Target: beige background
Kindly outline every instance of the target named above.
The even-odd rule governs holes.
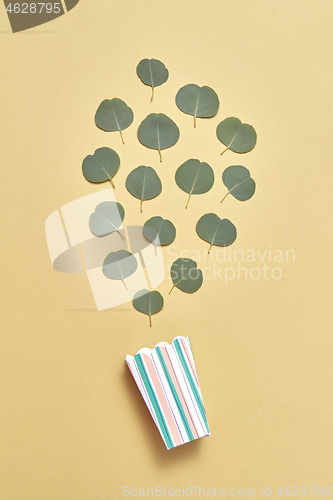
[[[12,35],[4,8],[0,8],[1,78],[1,124],[2,318],[0,361],[1,381],[0,500],[99,500],[123,498],[121,488],[176,487],[195,485],[205,488],[255,488],[258,497],[262,486],[272,486],[272,498],[279,486],[332,485],[332,396],[332,235],[332,1],[326,0],[181,1],[81,1],[75,9],[51,23],[25,33]],[[115,178],[117,200],[125,205],[127,224],[139,224],[156,214],[172,219],[177,227],[176,253],[184,249],[204,251],[209,247],[194,232],[195,223],[202,214],[213,211],[234,221],[239,233],[232,250],[295,250],[296,260],[266,266],[282,268],[282,279],[207,280],[193,297],[175,289],[169,297],[169,278],[158,288],[166,299],[164,310],[153,318],[153,328],[149,329],[147,317],[133,310],[131,304],[97,313],[86,275],[64,275],[52,270],[45,241],[44,221],[51,212],[73,200],[110,186],[89,184],[80,173],[83,157],[106,144],[119,152],[123,164]],[[212,436],[167,452],[124,363],[124,355],[181,334],[190,336],[211,428]],[[164,152],[161,166],[156,152],[142,147],[135,137],[140,121],[151,111],[167,113],[180,127],[182,137],[176,146]],[[199,120],[195,130],[190,116],[181,113],[173,103],[177,89],[190,82],[213,87],[220,97],[220,112],[211,120]],[[212,164],[217,180],[210,193],[192,199],[185,212],[186,195],[174,184],[174,171],[190,156]],[[256,127],[259,143],[251,153],[241,156],[229,152],[220,157],[221,145],[214,135],[217,124],[226,116],[236,116]],[[135,110],[134,124],[124,132],[125,147],[116,133],[106,134],[95,127],[93,117],[101,100],[118,96]],[[163,195],[144,205],[144,214],[139,214],[139,202],[128,194],[123,183],[131,170],[142,163],[156,168],[163,182]],[[221,181],[222,170],[229,165],[242,163],[249,168],[257,183],[257,192],[249,202],[241,203],[229,196],[222,205],[218,204],[226,191]],[[134,72],[138,62],[147,56],[163,60],[171,73],[167,83],[156,89],[154,104],[149,104],[150,89],[142,84]],[[264,266],[259,262],[243,264],[248,269]],[[220,267],[236,265],[215,262]],[[172,258],[165,248],[165,260]]]

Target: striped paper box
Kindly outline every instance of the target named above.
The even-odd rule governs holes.
[[[140,349],[135,356],[127,355],[125,359],[153,419],[168,449],[184,444],[199,438],[210,435],[209,428],[194,360],[189,339],[188,337],[178,336],[171,343],[161,342],[152,350],[145,348]]]

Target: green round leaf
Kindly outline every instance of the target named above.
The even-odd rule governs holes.
[[[176,104],[180,110],[187,114],[194,115],[194,128],[196,125],[196,117],[212,117],[218,112],[219,106],[219,100],[217,95],[213,89],[207,86],[200,87],[194,84],[188,84],[181,88],[176,95]]]
[[[112,233],[118,230],[122,223],[124,219],[125,215],[125,211],[122,205],[114,201],[105,201],[96,206],[95,211],[91,215],[89,221],[89,225],[92,232],[97,236],[104,236]]]
[[[104,275],[108,278],[122,281],[126,289],[127,289],[124,279],[132,275],[136,270],[138,266],[136,258],[133,254],[125,250],[120,250],[115,252],[108,254],[104,261],[103,266],[103,271]]]
[[[237,231],[235,226],[230,220],[226,219],[220,219],[215,213],[209,213],[202,216],[197,223],[196,230],[199,236],[204,240],[210,243],[210,246],[208,252],[209,253],[213,245],[220,246],[224,247],[232,244],[235,240],[237,236]]]
[[[83,174],[87,180],[91,182],[98,183],[110,180],[113,187],[114,187],[112,179],[117,172],[119,168],[120,164],[120,160],[119,156],[115,151],[107,147],[103,147],[96,150],[93,155],[88,155],[83,161],[82,166],[82,170]]]
[[[169,117],[162,113],[157,114],[153,113],[147,116],[138,127],[138,133],[137,131],[138,140],[145,146],[149,148],[158,150],[160,157],[160,161],[162,161],[161,150],[171,147],[178,142],[180,134],[178,127]]]
[[[95,122],[98,127],[105,131],[119,131],[121,136],[122,142],[124,143],[122,134],[122,130],[126,129],[132,124],[134,117],[132,109],[128,107],[126,103],[120,99],[115,98],[111,100],[107,99],[102,101],[96,112],[95,117]]]
[[[226,168],[222,175],[222,180],[228,190],[228,194],[232,194],[237,200],[242,201],[247,201],[254,195],[256,187],[255,181],[251,177],[249,170],[243,166],[239,165],[234,165]]]
[[[149,316],[150,327],[152,326],[151,319],[152,315],[157,313],[161,311],[164,304],[164,300],[161,294],[157,291],[151,291],[144,289],[138,292],[134,295],[132,303],[135,309],[140,312]]]
[[[186,206],[187,209],[191,195],[203,194],[208,192],[212,187],[214,183],[214,173],[212,168],[206,163],[193,158],[183,163],[176,171],[175,178],[178,187],[189,194],[188,200]]]
[[[179,258],[175,260],[171,267],[171,277],[174,285],[173,286],[169,293],[176,287],[182,291],[188,293],[193,293],[197,291],[201,286],[203,281],[203,275],[201,270],[197,268],[197,264],[194,260],[190,259]]]
[[[152,199],[156,197],[160,194],[162,190],[162,186],[161,181],[159,177],[154,169],[148,166],[139,166],[131,172],[128,176],[126,180],[126,187],[130,194],[135,197],[141,200],[140,206],[140,210],[142,213],[142,204],[144,200]]]
[[[150,241],[160,245],[167,245],[171,244],[174,240],[176,236],[176,229],[170,220],[164,219],[159,216],[155,216],[146,221],[143,227],[143,232],[145,237]]]
[[[237,118],[233,117],[229,117],[218,124],[216,132],[218,139],[228,148],[222,152],[222,153],[229,149],[234,152],[239,153],[247,153],[255,147],[257,140],[257,135],[255,130],[250,124],[244,124]]]
[[[137,67],[137,74],[144,84],[148,85],[152,87],[152,95],[151,100],[153,100],[154,92],[154,88],[165,83],[168,79],[169,73],[165,66],[161,61],[154,59],[144,59],[140,61]]]

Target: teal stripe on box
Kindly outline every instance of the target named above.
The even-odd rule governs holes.
[[[207,430],[209,433],[209,429],[207,420],[203,403],[192,376],[185,359],[183,353],[181,349],[180,342],[177,338],[173,342],[175,346],[177,353],[183,367],[185,373],[190,385],[192,391],[197,403],[199,409]]]
[[[175,446],[170,435],[168,427],[166,423],[155,392],[152,386],[146,371],[142,358],[141,354],[136,354],[134,357],[144,384],[148,393],[149,397],[154,409],[162,432],[168,448],[171,448]]]
[[[179,412],[188,437],[190,441],[194,439],[193,435],[185,414],[177,393],[163,358],[160,347],[156,346],[155,350],[156,350],[157,354],[165,375]]]

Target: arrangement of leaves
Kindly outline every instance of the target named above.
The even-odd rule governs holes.
[[[190,294],[195,292],[201,287],[203,280],[203,276],[202,271],[198,269],[197,264],[194,260],[190,259],[178,258],[173,263],[170,270],[171,278],[173,282],[173,285],[169,293],[170,294],[175,287],[182,291]]]
[[[110,180],[112,187],[115,188],[113,181],[113,178],[117,172],[120,166],[120,160],[119,156],[115,151],[107,147],[103,147],[96,150],[93,155],[89,155],[83,160],[82,167],[82,171],[85,178],[89,181],[95,183],[100,183],[105,181]]]
[[[185,208],[187,208],[192,195],[195,195],[207,193],[212,187],[214,183],[214,170],[206,163],[193,158],[183,163],[176,171],[175,178],[176,183],[180,189],[189,194]]]
[[[126,187],[130,194],[135,197],[141,200],[140,203],[140,210],[142,213],[142,207],[143,201],[152,199],[156,197],[161,193],[162,189],[162,184],[160,179],[156,172],[152,167],[146,166],[139,166],[131,172],[128,176],[126,180]]]
[[[232,222],[228,219],[220,219],[215,213],[209,213],[202,216],[197,223],[196,230],[199,236],[204,240],[210,243],[208,254],[209,254],[212,247],[214,245],[223,247],[231,245],[235,240],[237,236],[237,232],[236,228]]]
[[[237,153],[245,153],[251,151],[255,147],[257,140],[257,135],[255,130],[250,124],[244,124],[237,118],[233,117],[229,117],[218,124],[216,132],[218,138],[220,142],[227,146],[225,150],[222,151],[221,155],[229,149],[230,150]]]
[[[140,61],[137,67],[137,73],[142,82],[147,85],[152,87],[152,92],[151,101],[153,100],[154,94],[154,88],[161,85],[167,81],[169,76],[169,72],[165,66],[161,61],[154,59],[144,59]]]
[[[137,133],[138,139],[143,145],[149,148],[158,150],[160,159],[160,162],[162,162],[161,150],[167,149],[177,143],[180,135],[179,128],[169,117],[162,113],[152,113],[145,118],[139,126]]]
[[[140,143],[148,148],[157,150],[162,163],[161,151],[171,147],[178,142],[180,135],[179,128],[173,120],[163,113],[150,113],[140,124],[137,131],[137,137]],[[211,87],[188,84],[178,90],[175,100],[177,107],[183,112],[193,116],[195,128],[197,118],[211,118],[219,112],[219,97]],[[213,168],[207,163],[194,159],[189,159],[179,166],[175,174],[175,180],[178,187],[188,194],[186,209],[192,196],[207,193],[214,185],[215,177]],[[226,147],[221,154],[228,150],[238,153],[247,153],[255,147],[257,140],[257,135],[254,127],[234,117],[227,117],[218,124],[216,131],[217,138]],[[114,189],[113,178],[121,165],[118,153],[109,147],[101,147],[91,155],[86,156],[82,163],[82,173],[87,180],[94,183],[109,181]],[[237,229],[229,219],[223,219],[214,213],[207,213],[199,218],[195,228],[199,237],[209,243],[208,254],[214,246],[225,247],[232,244],[237,238]],[[134,112],[125,102],[118,98],[103,100],[96,111],[95,124],[104,131],[118,131],[124,144],[122,132],[132,124],[134,119]],[[117,232],[123,238],[122,233],[119,229],[124,221],[125,211],[121,204],[113,201],[107,201],[97,205],[89,220],[89,227],[94,235],[101,237]],[[152,167],[141,165],[128,174],[125,184],[129,193],[140,200],[140,212],[144,201],[157,197],[162,192],[162,183],[157,173]],[[221,202],[230,194],[239,201],[249,200],[255,193],[256,185],[248,169],[241,165],[231,165],[225,169],[222,175],[222,182],[228,190]],[[193,259],[178,258],[173,263],[170,270],[173,285],[169,293],[176,288],[191,295],[199,290],[203,282],[203,274]],[[121,280],[126,288],[125,279],[134,274],[139,266],[135,256],[127,250],[119,250],[108,254],[104,261],[102,269],[105,276],[113,280]],[[176,238],[176,229],[171,221],[160,216],[153,216],[143,224],[143,236],[155,245],[155,253],[157,256],[157,245],[170,245]],[[136,69],[138,76],[144,84],[152,88],[151,102],[153,100],[155,87],[162,85],[168,80],[169,72],[163,63],[156,59],[142,59]],[[134,308],[140,312],[149,316],[149,324],[152,324],[151,316],[162,310],[165,301],[159,292],[142,289],[135,294],[132,301]]]
[[[228,190],[227,194],[224,197],[221,201],[222,203],[228,194],[232,194],[237,200],[242,201],[247,201],[254,195],[256,186],[255,181],[251,177],[250,173],[248,169],[240,165],[234,165],[226,168],[222,175],[222,180]]]
[[[89,225],[92,233],[99,237],[108,235],[116,231],[117,231],[120,236],[125,239],[123,235],[118,230],[122,223],[124,219],[125,215],[125,211],[123,207],[120,203],[112,201],[105,201],[96,206],[95,211],[91,215],[89,221]]]
[[[164,304],[164,300],[161,294],[157,291],[151,291],[144,289],[139,291],[135,294],[133,298],[132,303],[135,309],[140,312],[149,316],[149,320],[150,328],[152,325],[152,315],[156,314],[162,310]]]
[[[143,234],[147,239],[155,244],[155,251],[157,245],[168,245],[172,243],[175,239],[176,235],[176,229],[172,222],[159,216],[154,216],[145,222],[143,229]]]
[[[114,98],[110,100],[108,99],[103,100],[99,106],[95,115],[95,122],[98,127],[105,131],[119,131],[123,145],[124,141],[122,131],[127,128],[132,124],[134,117],[133,111],[125,102],[118,98]]]
[[[219,100],[217,95],[213,89],[207,86],[200,87],[194,84],[188,84],[181,88],[176,95],[176,103],[179,109],[185,113],[194,116],[194,127],[196,127],[196,118],[199,117],[205,118],[214,116],[218,112],[219,106]]]
[[[109,253],[105,259],[103,265],[103,273],[107,278],[117,280],[121,280],[127,291],[127,287],[124,279],[134,274],[138,266],[136,258],[133,254],[128,251],[124,250],[118,250],[118,251]]]

